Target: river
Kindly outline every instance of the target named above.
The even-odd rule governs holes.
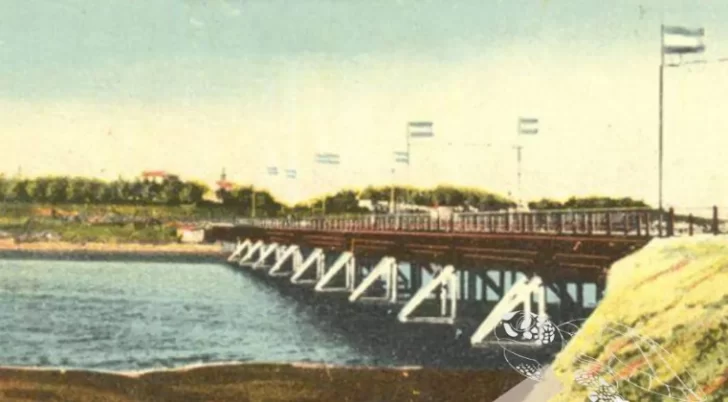
[[[360,366],[449,365],[466,367],[472,365],[454,355],[449,364],[426,351],[413,353],[396,346],[392,349],[381,341],[392,338],[388,332],[377,332],[379,324],[366,324],[366,314],[362,315],[362,329],[342,329],[326,320],[326,303],[304,303],[275,291],[267,284],[222,263],[132,262],[55,260],[0,259],[0,365],[58,367],[116,371],[158,369],[229,361],[264,362],[309,362]],[[467,353],[476,366],[496,367],[504,364],[499,350],[490,350],[485,358]],[[483,289],[479,286],[476,292],[480,295]],[[424,283],[431,279],[425,274]],[[363,331],[371,334],[362,337]]]
[[[394,363],[367,355],[348,343],[345,336],[320,325],[311,308],[282,297],[262,284],[221,264],[207,264],[10,260],[0,261],[0,365],[65,367],[99,370],[134,370],[176,367],[192,364],[228,361],[281,362],[324,362],[332,364],[389,365]]]

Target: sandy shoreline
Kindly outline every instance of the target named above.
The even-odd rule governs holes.
[[[118,243],[80,243],[58,242],[38,242],[16,243],[12,240],[0,240],[0,250],[27,251],[68,252],[76,252],[81,251],[111,253],[137,253],[141,254],[150,253],[171,253],[178,254],[182,253],[212,255],[223,255],[226,253],[219,244],[180,244],[176,243],[162,244]]]
[[[90,261],[166,262],[191,263],[224,262],[229,254],[218,244],[168,244],[112,243],[84,243],[53,242],[17,243],[11,240],[0,240],[0,258],[13,259],[73,260]]]
[[[466,371],[445,371],[423,368],[354,368],[308,365],[304,367],[290,364],[242,364],[211,365],[135,373],[114,373],[73,370],[47,369],[0,368],[0,400],[9,402],[32,401],[102,401],[115,402],[144,401],[265,401],[269,402],[358,401],[423,401],[484,402],[493,401],[524,379],[514,372]]]

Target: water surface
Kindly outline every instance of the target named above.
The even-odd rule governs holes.
[[[133,370],[180,366],[188,364],[227,361],[289,362],[303,361],[366,365],[375,363],[374,359],[347,343],[345,337],[318,324],[311,309],[283,296],[264,285],[221,264],[0,260],[0,365],[39,366],[55,366],[107,370]],[[389,364],[380,360],[377,364]]]

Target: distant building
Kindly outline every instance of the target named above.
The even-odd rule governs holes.
[[[233,188],[233,183],[227,180],[226,175],[224,167],[223,169],[220,178],[216,183],[218,187],[218,190],[229,191]]]
[[[173,180],[180,180],[178,175],[171,174],[165,171],[157,170],[150,170],[148,171],[143,171],[141,175],[143,179],[148,180],[156,181]]]
[[[179,227],[177,230],[177,235],[181,243],[196,244],[202,243],[204,240],[204,230],[201,228],[189,226],[185,227]]]

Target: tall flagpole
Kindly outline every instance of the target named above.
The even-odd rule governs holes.
[[[659,69],[659,146],[659,164],[658,171],[659,193],[658,197],[659,209],[659,233],[662,233],[663,219],[663,127],[664,79],[664,59],[665,55],[664,48],[664,24],[661,24],[660,41],[660,47],[661,59]]]
[[[251,218],[255,218],[256,214],[256,194],[255,189],[253,184],[251,184]]]
[[[395,168],[392,168],[392,182],[390,190],[390,214],[394,214],[395,212],[395,182]]]
[[[522,174],[521,169],[522,153],[523,145],[516,145],[517,155],[517,186],[518,208],[522,207],[522,200],[521,179]]]

